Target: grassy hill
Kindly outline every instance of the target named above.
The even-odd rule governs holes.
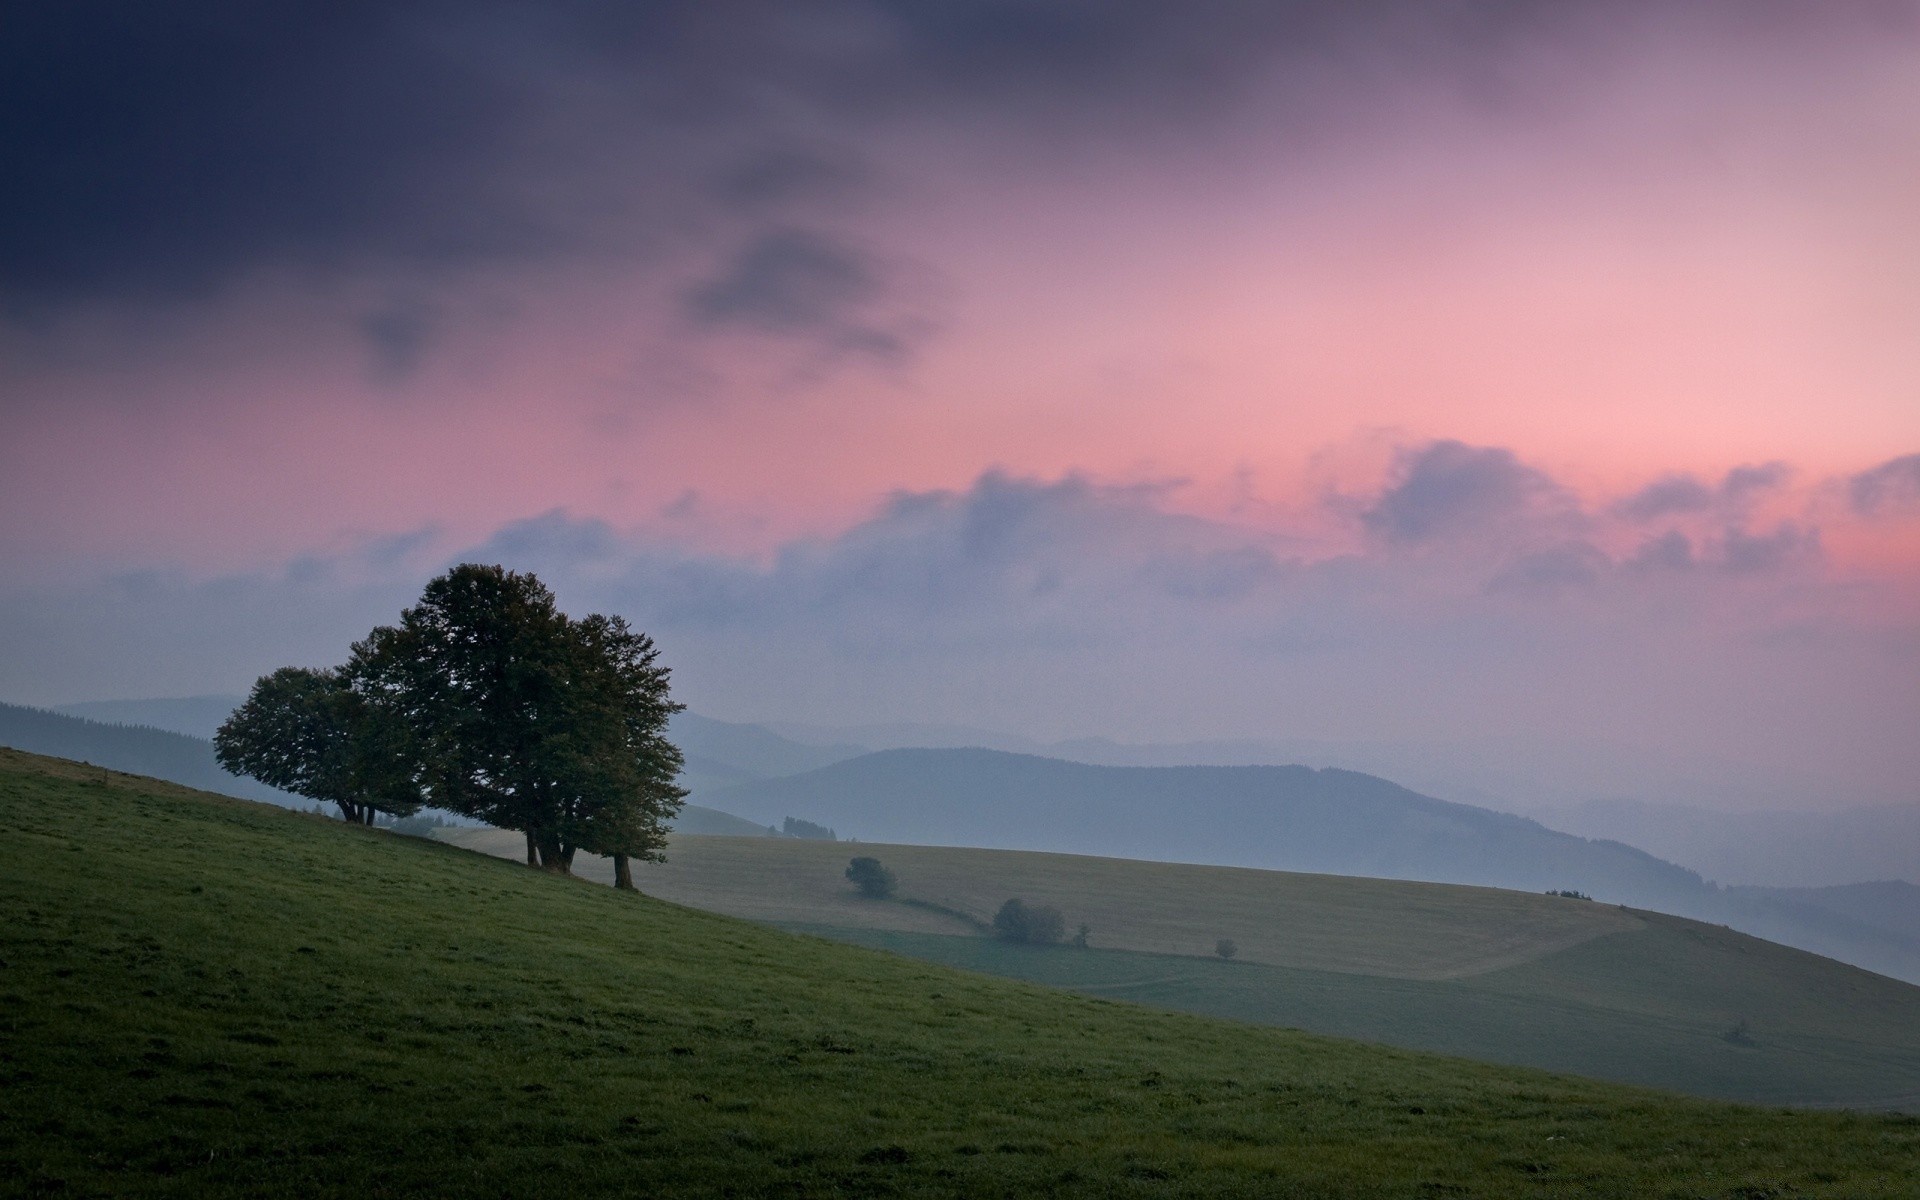
[[[1576,890],[1610,903],[1624,903],[1719,923],[1920,984],[1920,927],[1871,921],[1785,893],[1716,887],[1693,872],[1621,843],[1571,836],[1520,817],[1421,795],[1384,779],[1349,771],[1300,767],[1106,767],[978,749],[883,751],[793,776],[698,793],[696,799],[755,821],[777,823],[787,814],[819,822],[865,841],[1022,849],[1480,885],[1529,891]]]
[[[1701,922],[1574,899],[1486,888],[981,849],[675,837],[666,863],[635,868],[641,889],[675,902],[786,926],[951,965],[1170,1008],[1735,1099],[1803,1104],[1920,1108],[1920,988]],[[1069,924],[1091,924],[1090,951],[1013,948],[981,935],[1000,902],[1015,896],[1059,907]],[[854,853],[878,855],[901,879],[900,901],[865,901],[841,876]],[[510,857],[518,852],[518,835],[482,830],[442,830],[444,839]],[[1231,964],[1212,957],[1221,936],[1239,945]],[[605,862],[586,860],[581,875],[610,881]]]
[[[906,749],[878,752],[800,774],[698,794],[695,799],[755,821],[776,823],[787,814],[819,822],[866,841],[1023,849],[1511,887],[1527,890],[1572,889],[1642,903],[1693,895],[1703,884],[1697,875],[1626,846],[1571,837],[1527,819],[1427,797],[1379,778],[1347,771],[1301,767],[1106,767],[979,749]]]
[[[85,761],[117,770],[156,777],[191,787],[227,795],[299,807],[309,807],[313,803],[245,777],[231,775],[218,765],[211,740],[148,726],[111,723],[52,711],[0,703],[0,745],[28,752]]]
[[[0,1119],[0,1190],[11,1194],[350,1195],[752,1195],[1661,1196],[1910,1195],[1920,1183],[1920,1119],[1748,1108],[1115,1004],[912,962],[554,877],[452,848],[10,752],[0,752]]]

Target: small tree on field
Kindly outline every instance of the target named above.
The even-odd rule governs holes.
[[[1083,922],[1078,927],[1070,943],[1076,948],[1085,949],[1089,946],[1089,936],[1091,932],[1091,926]]]
[[[853,882],[863,896],[875,899],[883,899],[893,895],[897,882],[895,875],[875,858],[862,856],[853,858],[845,872],[845,877]]]
[[[997,935],[1010,942],[1041,945],[1057,943],[1064,934],[1064,921],[1058,909],[1044,905],[1029,905],[1016,897],[1005,902],[993,918],[993,927]]]
[[[1217,940],[1215,948],[1216,955],[1224,960],[1231,960],[1237,955],[1238,947],[1234,940],[1227,938],[1222,938]]]

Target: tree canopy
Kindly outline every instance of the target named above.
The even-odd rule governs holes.
[[[354,646],[345,674],[383,722],[402,732],[396,742],[426,803],[526,834],[529,863],[567,873],[578,849],[615,857],[617,881],[630,886],[628,859],[656,857],[685,792],[673,784],[683,762],[680,753],[665,737],[666,720],[682,707],[669,699],[669,674],[651,640],[617,616],[594,615],[576,621],[559,612],[553,595],[534,575],[467,563],[428,583],[419,604],[404,611],[398,626],[380,627]]]
[[[353,646],[348,664],[336,669],[284,668],[264,677],[215,738],[221,766],[310,798],[339,804],[346,819],[371,824],[375,810],[404,816],[429,805],[526,834],[529,864],[567,873],[578,850],[612,856],[617,886],[632,887],[630,860],[657,858],[685,792],[674,784],[683,756],[665,737],[667,719],[682,707],[669,698],[669,676],[652,641],[618,616],[567,617],[538,578],[496,566],[464,564],[431,581],[397,626],[380,626]]]
[[[404,817],[420,808],[420,798],[395,753],[396,730],[378,719],[364,697],[353,690],[340,670],[286,667],[258,679],[246,701],[221,726],[214,739],[217,760],[224,769],[315,800],[337,804],[347,821],[372,825],[376,810]]]

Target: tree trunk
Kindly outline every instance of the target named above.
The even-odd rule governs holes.
[[[535,838],[532,831],[525,832],[526,844],[527,866],[538,868],[540,861]]]
[[[370,805],[363,805],[362,809],[364,824],[370,827],[374,826],[377,813],[375,809]]]
[[[618,890],[637,890],[633,881],[629,856],[624,853],[616,852],[612,855],[614,867],[614,887]]]
[[[343,820],[350,824],[361,824],[360,806],[349,801],[341,800],[336,802],[341,810]]]
[[[561,874],[570,874],[571,850],[563,847],[557,838],[542,835],[537,840],[539,855],[539,866],[546,870]]]

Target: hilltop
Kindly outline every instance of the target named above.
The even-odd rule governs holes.
[[[1909,1118],[1746,1108],[1101,1001],[903,960],[582,884],[434,844],[10,752],[0,752],[0,947],[8,1021],[0,1030],[0,1175],[25,1192],[352,1195],[745,1194],[1323,1196],[1909,1195],[1920,1181],[1920,1123]]]

